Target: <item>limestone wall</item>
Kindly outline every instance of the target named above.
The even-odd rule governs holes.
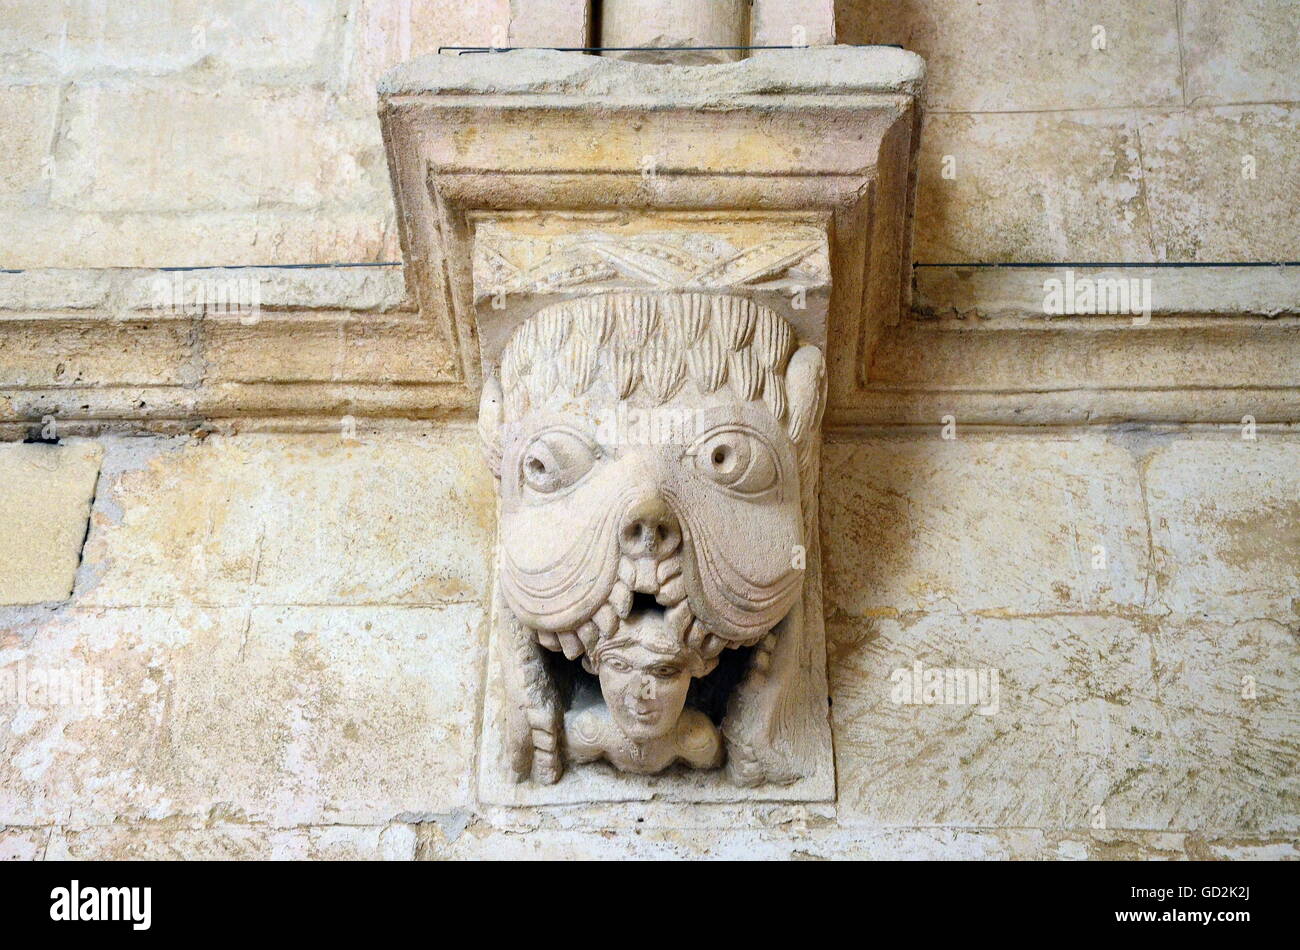
[[[480,805],[474,782],[493,521],[491,481],[474,445],[471,404],[406,295],[373,87],[385,68],[441,46],[532,42],[518,0],[145,0],[0,6],[0,576],[0,857],[592,857],[647,856],[1296,857],[1300,818],[1300,287],[1294,210],[1300,172],[1298,27],[1291,0],[840,1],[839,41],[903,43],[929,60],[916,227],[916,310],[881,340],[867,401],[831,420],[822,501],[837,802],[811,806],[615,805],[507,810]],[[1068,268],[1153,280],[1153,319],[1042,313],[1043,280]],[[998,709],[897,703],[893,675],[916,666],[999,671]],[[255,278],[260,315],[156,308],[157,280]]]
[[[76,442],[62,469],[100,471],[88,538],[71,600],[59,606],[7,609],[0,632],[4,671],[71,671],[93,686],[76,705],[32,689],[22,710],[7,706],[0,777],[0,853],[21,856],[701,856],[1258,857],[1296,854],[1297,547],[1300,439],[1275,433],[1252,443],[1229,435],[1185,432],[961,433],[956,440],[885,433],[834,441],[826,447],[823,527],[838,802],[824,805],[672,806],[657,803],[512,810],[477,805],[473,772],[483,679],[493,494],[468,424],[323,435],[249,434],[200,440],[116,437]],[[894,703],[892,674],[930,667],[999,670],[998,709]],[[56,471],[52,446],[3,446],[4,472]]]

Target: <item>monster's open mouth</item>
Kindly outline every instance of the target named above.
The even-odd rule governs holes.
[[[541,645],[572,660],[591,655],[600,641],[615,638],[624,622],[633,617],[644,617],[664,625],[668,633],[686,648],[698,652],[705,661],[715,659],[729,644],[694,614],[687,599],[680,552],[664,559],[622,556],[619,563],[618,575],[607,598],[587,620],[570,630],[558,631],[536,630],[536,636]]]

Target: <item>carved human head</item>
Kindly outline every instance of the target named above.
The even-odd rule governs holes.
[[[622,621],[617,635],[601,639],[591,653],[587,667],[598,675],[602,693],[612,718],[626,736],[635,741],[647,741],[663,737],[671,731],[683,711],[691,680],[713,669],[718,661],[708,659],[671,632],[661,615],[639,610]]]

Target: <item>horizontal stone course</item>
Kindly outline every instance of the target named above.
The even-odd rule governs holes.
[[[109,458],[121,471],[102,491],[84,558],[94,580],[79,593],[81,603],[99,606],[291,604],[444,603],[480,602],[487,590],[493,502],[477,443],[465,437],[471,430],[380,438],[366,432],[364,424],[341,417],[334,434],[177,440],[143,453],[128,439],[111,443]]]
[[[910,612],[949,608],[1005,614],[1109,610],[1140,607],[1148,595],[1149,552],[1135,461],[1129,453],[1100,435],[1065,435],[1055,439],[963,434],[958,422],[953,441],[945,440],[940,423],[922,437],[829,443],[823,453],[822,539],[826,566],[827,609],[849,615],[894,617]],[[1104,563],[1097,561],[1096,546],[1104,547]]]
[[[921,138],[915,258],[919,263],[1157,262],[1208,262],[1291,261],[1296,255],[1289,222],[1266,210],[1285,205],[1300,168],[1300,150],[1296,146],[1297,107],[1260,105],[1213,109],[943,114],[927,114]],[[1062,168],[1062,156],[1070,156],[1068,170]]]
[[[823,514],[838,801],[819,805],[677,806],[659,802],[551,809],[499,809],[478,805],[471,778],[483,671],[491,516],[489,485],[469,426],[380,438],[260,434],[202,440],[104,439],[103,484],[73,604],[59,611],[26,608],[0,613],[0,673],[59,670],[102,683],[103,707],[0,698],[0,826],[0,853],[21,857],[405,858],[662,856],[1086,858],[1294,857],[1300,797],[1294,686],[1300,673],[1292,605],[1296,545],[1264,545],[1262,525],[1236,527],[1242,518],[1268,518],[1296,496],[1285,477],[1296,441],[1269,436],[1257,443],[1186,433],[973,434],[860,437],[826,446]],[[922,667],[998,670],[998,708],[895,702],[893,672]],[[1092,575],[1090,530],[1107,540],[1107,569]],[[1264,546],[1231,554],[1244,538]]]
[[[74,827],[165,819],[248,822],[282,829],[314,824],[382,824],[399,817],[449,812],[467,803],[479,674],[473,658],[485,634],[482,608],[471,604],[440,607],[390,608],[291,607],[77,609],[52,618],[0,625],[0,671],[71,670],[98,686],[76,705],[29,697],[25,704],[0,703],[6,754],[0,770],[0,824],[68,823]]]
[[[1296,834],[1300,823],[1299,749],[1293,695],[1300,662],[1293,635],[1279,624],[1245,623],[1229,627],[1183,618],[1072,614],[1001,619],[947,611],[889,619],[835,621],[830,625],[833,708],[842,824],[945,825],[1139,829],[1219,835]],[[956,705],[939,702],[906,703],[910,692],[895,692],[919,663],[923,669],[998,670],[998,702]],[[1255,677],[1257,699],[1241,696],[1245,676]]]
[[[1054,0],[1049,4],[1022,4],[993,7],[978,0],[949,0],[943,3],[840,3],[839,42],[899,44],[922,54],[930,65],[925,104],[929,109],[980,112],[1167,105],[1181,104],[1178,18],[1173,5],[1155,0]]]

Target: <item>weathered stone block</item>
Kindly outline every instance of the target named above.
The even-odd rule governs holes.
[[[494,501],[477,446],[456,431],[428,436],[390,434],[381,439],[366,434],[364,422],[344,417],[334,435],[214,437],[204,442],[179,442],[138,455],[129,441],[114,443],[112,462],[121,469],[104,490],[85,558],[99,580],[81,603],[124,606],[192,603],[227,606],[255,603],[286,604],[442,603],[476,600],[486,596]]]
[[[341,56],[343,34],[347,24],[344,9],[332,0],[300,0],[271,4],[250,0],[137,0],[131,3],[7,4],[0,40],[0,64],[6,72],[27,78],[59,79],[109,70],[158,75],[190,70],[199,76],[241,71],[279,82],[322,80],[328,75],[334,61]]]
[[[1150,695],[1134,702],[1123,740],[1136,746],[1138,762],[1107,804],[1108,820],[1116,827],[1187,829],[1202,835],[1295,834],[1300,831],[1300,718],[1295,702],[1296,683],[1300,681],[1300,652],[1296,639],[1296,624],[1240,617],[1229,623],[1215,623],[1175,616],[1158,621],[1151,636],[1154,677]]]
[[[1104,610],[1141,605],[1145,596],[1148,553],[1136,464],[1127,452],[1094,434],[1051,439],[964,434],[957,419],[954,440],[945,440],[938,419],[929,438],[879,439],[857,443],[829,444],[823,450],[822,536],[827,562],[827,604],[851,616],[896,617],[950,605],[961,611],[996,615],[1058,611]]]
[[[4,131],[5,146],[0,152],[0,205],[31,205],[42,201],[53,172],[53,163],[48,161],[59,98],[58,86],[0,86],[0,126]]]
[[[1288,215],[1275,212],[1294,204],[1295,182],[1300,180],[1300,105],[1261,105],[1244,107],[1228,107],[1143,116],[1139,128],[1147,211],[1156,257],[1176,261],[1290,261],[1296,257],[1295,225]]]
[[[1017,114],[930,114],[926,116],[918,162],[916,260],[923,263],[1082,261],[1086,260],[1140,262],[1161,259],[1152,244],[1150,213],[1143,199],[1143,176],[1138,125],[1125,113]],[[1061,175],[1061,155],[1073,156],[1069,176]]]
[[[247,265],[393,261],[401,258],[390,199],[366,211],[334,207],[327,210],[201,210],[182,213],[163,211],[86,213],[69,209],[37,208],[5,212],[11,227],[0,231],[0,256],[10,268],[193,267],[197,266],[234,267]]]
[[[7,753],[0,767],[0,824],[63,823],[73,828],[176,817],[214,823],[263,823],[279,828],[317,824],[376,825],[454,811],[469,800],[469,786],[484,626],[481,606],[305,608],[303,607],[77,609],[46,621],[9,622],[0,634],[1,672],[75,671],[99,686],[85,703],[54,702],[48,693],[3,703]]]
[[[416,57],[436,53],[442,46],[479,47],[506,45],[511,24],[510,0],[487,0],[471,3],[460,0],[424,0],[416,4],[409,0],[363,0],[356,7],[353,38],[355,55],[347,66],[348,96],[373,110],[379,78],[394,66]],[[581,43],[521,43],[514,45],[585,45]],[[550,23],[550,30],[565,30],[564,23]]]
[[[1026,3],[990,5],[979,0],[909,3],[892,0],[840,3],[840,42],[899,44],[924,56],[931,70],[924,98],[930,109],[981,112],[1181,105],[1178,21],[1173,6],[1160,0],[1059,0],[1044,4]],[[1053,152],[1051,146],[1040,145],[1046,155]]]
[[[1300,620],[1300,441],[1262,431],[1253,442],[1239,437],[1246,428],[1221,437],[1178,440],[1154,451],[1145,465],[1145,481],[1160,602],[1177,614],[1211,618],[1229,623],[1254,618],[1265,618],[1295,626]]]
[[[282,92],[247,86],[222,89],[222,95],[162,86],[98,86],[76,86],[68,99],[63,133],[54,154],[55,174],[50,201],[83,212],[231,211],[261,207],[316,208],[323,206],[380,207],[389,198],[382,151],[374,119],[346,113],[332,94],[311,89]]]
[[[165,824],[144,823],[134,827],[100,826],[77,830],[56,829],[50,839],[46,860],[104,861],[143,860],[273,860],[284,861],[325,860],[410,860],[415,857],[416,829],[404,824],[365,827],[347,826],[303,827],[284,829],[234,824],[200,828],[178,828]]]
[[[1185,99],[1191,104],[1300,101],[1300,69],[1294,52],[1300,45],[1300,21],[1292,4],[1275,0],[1239,0],[1228,6],[1209,0],[1186,0],[1181,5],[1182,27],[1186,77]]]
[[[43,829],[15,829],[0,829],[0,861],[29,861],[42,860],[45,855],[49,832]]]
[[[751,41],[754,46],[815,45],[833,45],[836,39],[834,0],[756,0],[751,6]]]
[[[599,45],[607,50],[602,55],[639,62],[690,65],[731,62],[741,59],[744,54],[735,48],[749,45],[749,4],[744,0],[711,0],[706,4],[693,0],[659,0],[655,4],[638,0],[602,0]]]
[[[1065,615],[999,619],[956,611],[877,620],[850,620],[828,623],[840,822],[849,826],[868,824],[1047,827],[1086,828],[1139,762],[1140,747],[1129,730],[1158,727],[1159,712],[1134,702],[1151,694],[1151,643],[1134,622],[1112,616]],[[928,671],[982,671],[989,691],[959,704],[956,688],[933,695],[910,688],[917,663],[924,681]]]
[[[100,444],[78,441],[63,445],[27,444],[0,444],[0,605],[34,604],[66,599],[71,593],[80,560],[103,453]]]
[[[549,47],[578,48],[596,45],[590,33],[592,0],[508,0],[510,18],[506,45],[513,47]]]

